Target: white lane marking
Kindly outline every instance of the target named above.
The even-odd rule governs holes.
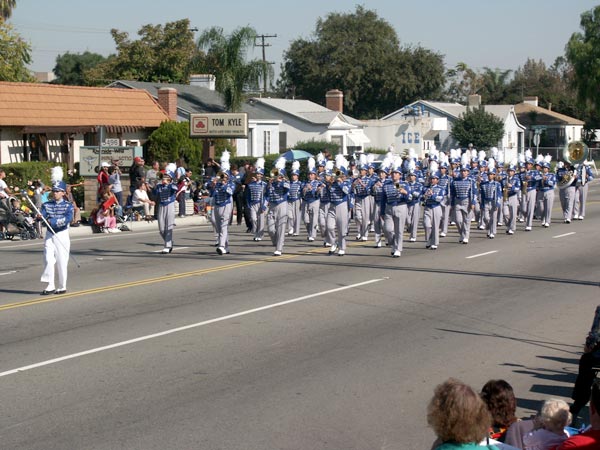
[[[173,252],[177,250],[187,249],[190,247],[173,247]],[[154,253],[158,253],[162,252],[162,248],[161,250],[156,250],[152,252]]]
[[[308,295],[236,313],[192,324],[167,330],[160,332],[92,349],[52,359],[6,371],[0,373],[0,377],[3,377],[68,360],[124,346],[168,335],[211,324],[220,322],[271,309],[338,292],[363,286],[385,280],[385,277],[380,279],[374,279],[363,282],[337,288]]]
[[[570,233],[566,233],[561,235],[553,236],[554,239],[558,238],[565,237],[567,236],[576,234],[576,232],[568,232]]]
[[[0,273],[0,276],[8,275],[13,274],[18,272],[16,271],[10,271],[8,272]]]
[[[491,254],[497,253],[497,251],[495,250],[493,251],[492,251],[475,255],[473,255],[465,258],[468,259],[475,258],[488,255]]]

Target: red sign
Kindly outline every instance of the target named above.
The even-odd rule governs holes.
[[[192,125],[193,133],[204,134],[202,133],[207,133],[208,129],[208,117],[199,116],[195,116],[192,121]]]

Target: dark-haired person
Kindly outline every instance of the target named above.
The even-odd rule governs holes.
[[[489,380],[483,387],[480,395],[485,402],[492,417],[492,426],[490,429],[490,437],[503,443],[508,428],[517,421],[516,412],[516,400],[512,386],[504,380],[499,380]]]

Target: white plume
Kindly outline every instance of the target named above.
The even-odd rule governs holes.
[[[279,157],[275,162],[274,166],[278,169],[281,170],[281,169],[285,169],[286,163],[286,159],[282,157]]]
[[[471,160],[477,158],[478,153],[476,149],[471,149],[470,154],[470,158]],[[467,151],[468,153],[468,150]]]
[[[325,158],[322,152],[319,152],[316,157],[317,162],[319,162],[319,164],[324,161],[325,161]]]
[[[496,147],[492,147],[491,150],[491,157],[492,157],[497,160],[498,160],[498,153],[499,155],[498,148]]]
[[[308,158],[307,165],[309,171],[313,171],[316,165],[315,159],[313,157],[309,157],[311,158]]]
[[[292,166],[292,171],[295,171],[300,170],[300,162],[298,161],[293,161]]]
[[[524,154],[522,153],[520,153],[518,157],[518,162],[522,164],[523,163],[525,163],[526,159]]]
[[[482,150],[478,152],[478,157],[479,161],[481,161],[485,160],[486,156],[486,152]]]
[[[548,154],[546,154],[544,158],[544,161],[548,163],[550,163],[552,159],[552,155]]]
[[[536,164],[542,163],[544,160],[544,156],[541,154],[539,154],[537,155],[535,160]]]
[[[438,170],[438,163],[435,161],[431,161],[429,164],[429,173],[432,174],[437,172]]]
[[[337,154],[335,158],[335,166],[338,168],[347,168],[348,166],[348,162],[344,155],[342,154]]]
[[[265,164],[265,160],[263,157],[259,157],[256,162],[256,168],[259,169],[264,169]]]
[[[504,164],[504,153],[501,153],[497,151],[497,155],[494,157],[498,162],[500,164]]]
[[[326,171],[330,172],[333,171],[334,166],[334,162],[330,160],[328,160],[327,162],[326,160],[325,167]]]
[[[414,148],[409,148],[408,153],[408,157],[412,159],[416,159],[416,153]]]
[[[229,163],[230,159],[230,152],[226,150],[225,149],[222,153],[220,160],[221,161],[221,165],[224,163]]]
[[[464,152],[461,157],[461,166],[469,166],[470,160],[470,153],[468,150]]]
[[[488,161],[488,167],[490,171],[496,168],[496,162],[494,158],[490,158]]]
[[[165,171],[168,172],[175,173],[177,169],[176,164],[174,163],[170,163],[165,167]]]
[[[416,168],[416,163],[414,159],[411,159],[408,163],[408,171],[410,172],[414,172]]]
[[[63,181],[64,171],[63,173],[63,168],[60,166],[56,166],[51,169],[51,180],[52,184],[62,181]]]
[[[367,163],[369,164],[373,163],[375,159],[375,155],[371,153],[367,155]]]
[[[525,156],[526,160],[532,158],[532,153],[530,149],[527,149],[525,152]]]
[[[366,166],[367,162],[367,155],[363,153],[362,153],[359,158],[359,163],[361,168]]]

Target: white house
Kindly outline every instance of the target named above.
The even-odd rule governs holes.
[[[386,148],[393,144],[395,149],[400,152],[413,147],[417,153],[422,155],[435,146],[438,150],[446,151],[459,145],[451,136],[452,125],[467,110],[467,106],[456,103],[449,103],[418,100],[384,117],[379,121],[366,121],[365,133],[370,139],[374,147]],[[514,105],[484,105],[484,109],[502,120],[504,124],[505,134],[499,142],[491,144],[503,152],[506,160],[515,158],[518,152],[524,148],[525,127],[519,121],[516,115]],[[470,96],[470,107],[479,107],[480,96]]]
[[[307,100],[260,98],[251,98],[247,103],[247,111],[253,111],[279,119],[281,122],[278,139],[280,151],[295,146],[297,142],[313,140],[331,142],[338,144],[338,150],[344,154],[365,149],[369,139],[364,132],[364,123],[343,114],[342,109],[343,95],[341,91],[335,90],[327,92],[327,108]]]

